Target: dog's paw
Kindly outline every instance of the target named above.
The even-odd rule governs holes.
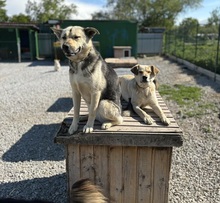
[[[78,124],[71,124],[71,125],[68,130],[68,133],[71,135],[75,133],[78,129]]]
[[[170,126],[170,120],[168,118],[164,117],[162,118],[161,119],[162,123],[168,126],[169,124]]]
[[[101,127],[101,129],[107,129],[111,127],[112,125],[113,124],[109,122],[107,123],[103,123]]]
[[[152,125],[154,121],[150,116],[148,116],[144,118],[144,122],[149,125]]]
[[[88,127],[90,126],[85,125],[83,129],[83,133],[92,133],[93,131],[93,127]]]

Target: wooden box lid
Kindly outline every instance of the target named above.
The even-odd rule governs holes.
[[[160,105],[167,117],[171,120],[171,124],[169,126],[165,126],[160,120],[158,116],[149,108],[145,111],[156,121],[152,125],[148,125],[144,123],[138,115],[134,115],[130,117],[124,117],[124,122],[120,125],[114,126],[106,130],[101,130],[101,123],[95,120],[94,130],[92,133],[86,134],[82,133],[83,126],[87,123],[85,122],[79,122],[79,130],[76,134],[72,135],[68,135],[68,129],[72,121],[73,114],[73,110],[70,111],[67,118],[64,119],[58,132],[55,137],[55,142],[58,143],[67,145],[70,144],[95,145],[125,146],[138,146],[161,147],[178,147],[183,145],[182,136],[183,132],[182,131],[174,119],[166,105],[158,93],[157,94],[158,100]],[[88,114],[87,106],[83,100],[82,102],[80,111],[80,115],[84,115]],[[123,105],[127,105],[124,102]]]

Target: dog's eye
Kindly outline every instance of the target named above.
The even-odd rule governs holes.
[[[143,74],[143,71],[139,71],[139,74]]]
[[[74,36],[71,38],[75,39],[75,40],[80,38],[80,36]]]
[[[63,36],[62,39],[65,40],[68,38],[65,36]]]

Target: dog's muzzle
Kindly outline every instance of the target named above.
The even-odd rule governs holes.
[[[74,56],[81,51],[81,47],[80,47],[75,50],[74,50],[67,44],[63,44],[62,47],[62,49],[65,55],[68,57]]]

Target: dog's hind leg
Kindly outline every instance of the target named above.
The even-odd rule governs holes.
[[[122,124],[123,120],[123,119],[120,115],[120,117],[115,118],[116,120],[108,122],[104,122],[101,127],[101,129],[107,129],[115,125],[119,125]]]
[[[114,103],[110,101],[106,100],[102,100],[99,105],[97,114],[97,118],[102,124],[101,128],[103,129],[107,129],[111,127],[112,126],[122,124],[123,120],[123,117],[121,115],[121,110],[119,106],[118,106]]]

